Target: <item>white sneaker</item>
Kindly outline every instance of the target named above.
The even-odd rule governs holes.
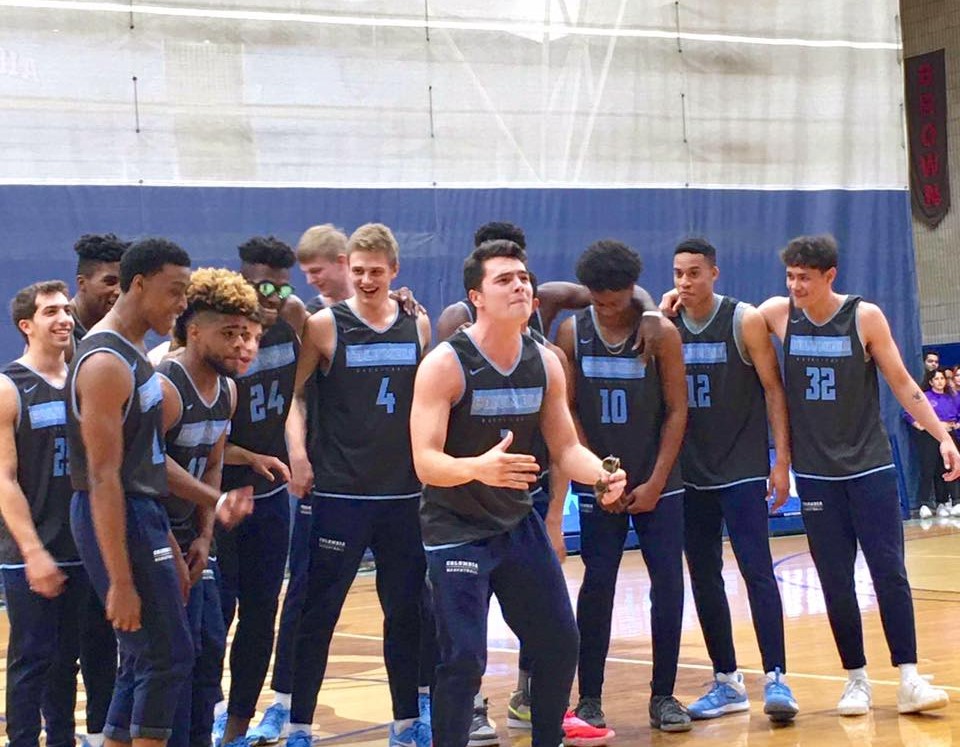
[[[937,516],[943,518],[950,517],[950,510],[946,504],[939,504],[937,508]]]
[[[918,676],[900,684],[898,691],[898,711],[902,714],[915,713],[942,708],[947,706],[949,702],[948,694],[942,689],[934,687],[924,678]]]
[[[960,503],[956,503],[958,504],[953,505],[950,512],[952,517],[960,517]]]
[[[927,505],[922,505],[919,511],[919,517],[922,519],[927,519],[933,517],[933,512]]]
[[[855,716],[866,715],[870,710],[872,703],[872,690],[870,684],[865,678],[857,677],[847,681],[842,695],[837,707],[838,713],[843,716]]]

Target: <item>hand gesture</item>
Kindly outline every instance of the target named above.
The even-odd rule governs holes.
[[[626,484],[626,474],[623,469],[618,468],[615,472],[610,473],[605,470],[601,469],[597,482],[605,485],[605,489],[600,498],[601,507],[610,511],[608,507],[619,504],[623,495]]]
[[[249,458],[249,466],[257,473],[263,476],[273,482],[276,480],[276,472],[285,481],[289,482],[291,479],[291,473],[289,467],[281,460],[274,456],[250,453]]]
[[[477,480],[489,486],[523,490],[536,481],[540,468],[533,455],[510,453],[506,451],[513,442],[513,431],[508,431],[506,435],[499,443],[477,458]]]
[[[226,493],[226,498],[216,511],[216,519],[228,529],[232,528],[254,511],[253,486],[246,486],[231,490]]]

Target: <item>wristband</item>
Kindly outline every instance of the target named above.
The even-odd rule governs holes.
[[[228,492],[223,492],[219,497],[216,504],[215,512],[219,512],[222,506],[226,501],[228,497]]]
[[[660,310],[650,311],[643,311],[642,316],[644,317],[663,318],[663,314]]]

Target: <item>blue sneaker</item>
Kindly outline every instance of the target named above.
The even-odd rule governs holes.
[[[312,735],[304,730],[298,730],[289,734],[286,741],[286,747],[312,747]]]
[[[742,674],[737,672],[731,675],[720,673],[715,674],[715,679],[709,691],[703,696],[690,705],[687,710],[692,718],[698,720],[711,719],[727,714],[749,710],[749,701],[747,697]]]
[[[431,698],[429,693],[420,693],[418,697],[419,711],[419,720],[427,726],[430,727],[432,723],[431,716]]]
[[[226,727],[228,716],[226,710],[214,719],[212,730],[212,743],[213,747],[221,747]]]
[[[289,731],[290,717],[290,710],[279,703],[274,703],[266,710],[262,719],[256,727],[249,729],[246,736],[251,745],[266,745],[275,744],[285,737]]]
[[[249,741],[246,736],[240,736],[225,745],[225,747],[251,747],[251,743]]]
[[[774,672],[768,673],[764,691],[764,713],[768,715],[771,721],[777,723],[784,723],[792,721],[798,713],[799,708],[790,688],[782,678],[779,667]]]
[[[416,719],[412,725],[401,732],[397,733],[395,723],[391,723],[389,731],[389,736],[388,747],[432,747],[432,735],[430,727],[419,719]]]

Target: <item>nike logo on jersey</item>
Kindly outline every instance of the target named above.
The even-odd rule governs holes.
[[[186,410],[190,410],[193,409],[194,405],[193,403],[186,405]]]
[[[791,325],[792,324],[800,323],[802,320],[802,318],[791,318],[790,321]]]
[[[486,366],[482,366],[476,369],[471,369],[469,372],[470,375],[473,376],[486,369],[488,367]]]
[[[30,387],[23,390],[25,394],[28,394],[37,388],[39,384],[37,383],[36,383]]]
[[[590,339],[580,339],[579,342],[581,345],[585,345],[590,344],[593,342],[593,338],[588,338]]]

